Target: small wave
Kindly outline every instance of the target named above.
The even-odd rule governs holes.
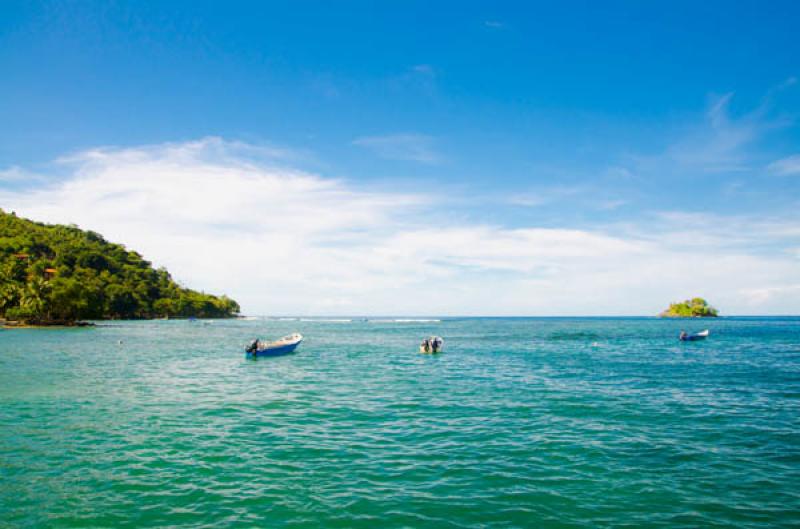
[[[298,321],[305,322],[311,322],[334,323],[349,323],[353,321],[350,319],[328,319],[306,318],[302,318]]]
[[[374,320],[368,320],[369,322],[374,323],[438,323],[442,321],[439,319],[376,319]]]
[[[564,331],[560,332],[551,333],[548,338],[555,341],[590,341],[595,342],[602,337],[598,333],[587,331]]]

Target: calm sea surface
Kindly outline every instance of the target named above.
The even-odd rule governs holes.
[[[800,318],[724,318],[713,321],[586,319],[458,319],[426,322],[301,320],[117,322],[92,329],[0,331],[0,524],[1,528],[86,527],[186,528],[265,527],[418,528],[493,527],[591,528],[600,527],[800,527]],[[296,355],[246,361],[242,349],[250,337],[276,338],[295,330],[307,336]],[[431,333],[445,336],[445,354],[434,357],[417,353],[419,339]],[[679,329],[712,331],[706,342],[679,343]]]

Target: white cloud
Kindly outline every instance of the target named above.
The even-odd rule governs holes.
[[[656,213],[648,224],[648,229],[652,230],[662,243],[678,245],[688,248],[736,249],[737,251],[753,253],[774,251],[776,247],[788,250],[800,239],[800,216],[782,218],[754,217],[745,215],[733,216],[725,216],[699,212],[668,211]]]
[[[69,171],[68,178],[24,191],[0,188],[0,206],[39,221],[75,223],[128,246],[168,269],[187,286],[234,296],[248,313],[283,314],[498,314],[654,314],[671,300],[702,294],[727,313],[784,313],[800,311],[798,296],[779,295],[787,285],[800,284],[800,267],[788,251],[753,253],[746,242],[762,237],[796,249],[800,225],[790,220],[735,224],[743,244],[730,245],[722,219],[703,219],[704,241],[689,238],[699,220],[676,212],[662,215],[650,226],[630,230],[523,227],[514,228],[450,219],[446,199],[363,187],[289,168],[282,150],[253,153],[253,147],[212,138],[194,142],[122,149],[94,149],[62,159],[60,169]]]
[[[26,174],[18,167],[14,166],[7,169],[0,170],[0,182],[9,182],[21,180],[25,179]]]
[[[429,136],[417,134],[396,134],[392,135],[360,137],[353,141],[354,145],[367,148],[380,157],[389,159],[414,161],[427,164],[435,164],[442,161],[442,156],[434,149],[434,139]]]
[[[772,163],[768,166],[768,170],[773,173],[780,175],[800,175],[800,154],[789,156],[778,160]]]
[[[780,286],[757,288],[750,288],[740,289],[739,293],[747,298],[750,304],[754,306],[769,306],[769,304],[774,304],[781,301],[788,301],[790,306],[792,301],[800,296],[800,284],[789,284]]]
[[[26,170],[17,166],[13,166],[6,169],[0,170],[0,183],[17,184],[25,184],[42,181],[42,177],[35,173]]]

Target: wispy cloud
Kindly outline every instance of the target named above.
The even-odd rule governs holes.
[[[491,29],[503,29],[507,26],[502,22],[497,20],[488,20],[484,21],[484,26]]]
[[[677,211],[664,214],[643,230],[609,226],[590,229],[548,228],[531,225],[511,228],[485,221],[452,218],[442,197],[373,189],[300,171],[271,157],[258,161],[247,146],[214,138],[191,142],[128,148],[93,149],[72,155],[59,163],[68,176],[24,192],[0,187],[0,206],[40,221],[76,223],[139,251],[158,265],[166,265],[178,279],[194,287],[233,295],[249,313],[336,314],[646,314],[658,312],[668,301],[698,294],[706,296],[727,313],[787,313],[800,311],[798,297],[784,294],[785,287],[800,284],[800,271],[796,257],[787,250],[800,246],[800,224],[795,218],[748,224],[751,219],[697,218]],[[704,241],[694,240],[688,227],[703,224]],[[765,251],[765,241],[788,251]],[[731,231],[738,232],[738,243],[730,243]],[[747,242],[761,239],[760,250]]]
[[[772,163],[768,166],[768,170],[773,173],[779,175],[800,175],[800,154],[796,154],[778,160]]]
[[[603,200],[601,199],[594,202],[598,209],[605,210],[615,210],[630,203],[629,201],[624,199],[611,199]]]
[[[436,164],[443,161],[443,157],[436,151],[434,138],[430,136],[417,134],[395,134],[391,135],[360,137],[353,141],[353,144],[370,150],[380,157],[388,159],[413,161],[428,164]]]
[[[493,201],[498,202],[502,205],[508,205],[527,208],[538,208],[549,207],[558,209],[568,205],[572,209],[596,211],[613,211],[631,202],[630,200],[619,196],[620,192],[619,188],[608,189],[604,187],[590,184],[581,184],[579,185],[565,185],[545,186],[512,193],[507,193],[500,195],[499,199],[490,193],[480,195],[480,200],[484,202]]]
[[[432,65],[427,64],[419,64],[412,67],[412,71],[418,74],[429,76],[434,76],[436,72]]]
[[[771,303],[775,303],[781,299],[796,297],[800,296],[800,284],[789,284],[779,286],[759,288],[751,288],[739,289],[738,292],[747,298],[750,303],[755,306],[763,306]]]
[[[788,251],[800,241],[800,215],[776,217],[741,215],[723,215],[693,211],[661,211],[649,215],[648,221],[640,223],[647,226],[646,231],[641,226],[629,233],[646,240],[657,239],[661,244],[676,248],[681,247],[698,251],[707,248],[714,252],[727,251],[764,255],[777,255],[783,250]],[[648,235],[647,231],[652,231],[653,235]]]
[[[29,171],[17,166],[13,166],[6,169],[0,169],[0,183],[17,184],[28,184],[42,181],[42,176],[36,173]]]
[[[512,205],[526,207],[538,207],[543,205],[552,203],[587,192],[586,186],[552,186],[529,191],[510,194],[506,198],[506,202]]]
[[[734,115],[731,111],[731,104],[734,98],[733,92],[711,97],[711,101],[700,122],[692,124],[659,155],[628,155],[624,165],[638,174],[688,174],[735,173],[749,172],[759,167],[756,145],[769,132],[789,126],[794,122],[785,116],[776,114],[772,102],[778,93],[795,85],[794,77],[767,91],[759,104],[742,114]]]
[[[736,120],[731,117],[729,111],[730,103],[734,94],[729,93],[715,98],[707,111],[705,123],[690,133],[686,138],[670,147],[668,155],[680,165],[697,169],[706,172],[735,172],[749,169],[746,149],[770,124],[764,120],[764,107],[759,107]]]

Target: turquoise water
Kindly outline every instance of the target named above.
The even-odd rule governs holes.
[[[92,329],[0,331],[0,528],[80,527],[339,527],[346,528],[551,527],[800,527],[800,318],[726,318],[713,321],[665,321],[653,319],[462,319],[427,322],[240,321],[190,322],[119,322]],[[241,349],[250,337],[276,337],[298,330],[307,337],[295,356],[247,361]],[[433,333],[445,336],[445,354],[432,356],[417,353],[419,339]],[[679,329],[697,330],[708,327],[713,335],[703,343],[677,342]]]

